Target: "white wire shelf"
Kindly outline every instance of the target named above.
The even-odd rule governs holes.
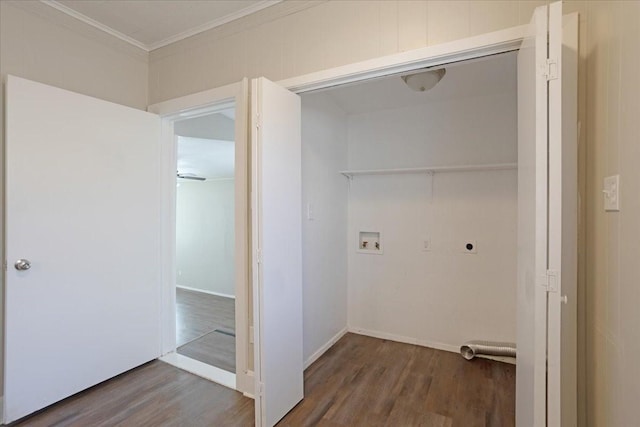
[[[499,164],[465,165],[449,166],[422,167],[418,168],[375,169],[365,170],[350,170],[340,171],[340,173],[349,178],[353,178],[354,176],[371,175],[413,174],[426,173],[468,172],[481,171],[492,171],[517,169],[517,163],[501,163]]]

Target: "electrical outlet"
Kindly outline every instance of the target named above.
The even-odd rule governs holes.
[[[619,183],[620,175],[614,175],[604,178],[604,188],[602,191],[604,195],[604,207],[605,211],[620,211],[620,188],[619,190],[620,182]]]
[[[422,251],[431,251],[431,243],[430,238],[426,237],[423,241]]]

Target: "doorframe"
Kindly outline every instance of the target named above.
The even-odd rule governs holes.
[[[518,50],[526,34],[527,25],[521,25],[497,31],[444,43],[354,63],[277,81],[276,83],[298,94],[328,89],[337,86],[356,83],[377,78],[381,78],[427,68],[490,56],[511,51]]]
[[[161,117],[162,124],[161,135],[161,187],[162,191],[161,236],[162,269],[161,273],[162,303],[161,330],[161,354],[165,361],[252,396],[254,392],[254,386],[249,328],[251,316],[249,269],[249,179],[248,130],[248,81],[244,79],[236,83],[158,103],[148,106],[148,111]],[[235,306],[236,362],[235,385],[230,375],[209,374],[217,369],[205,369],[204,365],[176,353],[176,302],[175,297],[176,277],[176,180],[177,146],[174,131],[174,121],[215,113],[231,106],[235,107],[235,281]]]

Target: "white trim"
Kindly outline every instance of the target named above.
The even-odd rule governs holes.
[[[259,11],[279,3],[283,0],[263,0],[250,6],[206,23],[153,43],[147,44],[142,42],[91,18],[55,0],[39,0],[44,4],[83,22],[119,39],[148,52],[176,42],[241,18]]]
[[[147,107],[147,111],[159,115],[164,118],[195,117],[226,109],[233,106],[239,91],[241,87],[241,83],[233,83],[227,85],[175,98],[150,105]],[[238,109],[239,105],[234,105]],[[238,118],[237,110],[236,117]]]
[[[148,110],[162,117],[162,134],[161,149],[163,153],[162,168],[162,185],[163,201],[162,224],[162,246],[163,272],[162,276],[163,296],[163,340],[161,354],[168,354],[176,350],[175,328],[176,248],[175,240],[176,162],[176,140],[173,129],[173,124],[175,120],[227,108],[233,103],[236,107],[235,136],[236,143],[235,168],[236,172],[235,200],[236,212],[235,233],[236,237],[235,256],[236,261],[235,276],[236,376],[235,383],[238,391],[251,393],[255,389],[253,378],[248,377],[249,355],[248,323],[249,319],[248,223],[244,218],[248,218],[248,163],[247,152],[248,112],[247,108],[248,92],[248,84],[245,78],[241,82],[170,100],[149,106]]]
[[[0,396],[0,425],[5,425],[4,412],[4,396]]]
[[[254,372],[253,370],[247,370],[246,373],[246,377],[249,378],[252,384],[255,381]],[[242,394],[246,397],[253,399],[255,399],[255,395],[252,393],[246,392],[246,391]]]
[[[91,18],[67,6],[62,4],[55,0],[39,0],[44,4],[83,22],[121,40],[126,42],[149,53],[149,49],[147,45],[114,29]]]
[[[176,288],[179,288],[190,291],[203,293],[232,299],[236,299],[234,295],[226,294],[213,291],[206,290],[185,286],[176,284]]]
[[[335,335],[331,338],[330,338],[328,342],[323,345],[316,351],[310,356],[306,359],[303,366],[305,370],[318,359],[328,350],[334,345],[348,332],[348,328],[346,327],[341,330]]]
[[[276,83],[298,94],[332,87],[406,72],[424,68],[479,58],[496,54],[517,50],[526,34],[527,26],[523,25],[467,38],[363,61],[282,80]]]
[[[162,361],[178,368],[219,384],[234,390],[236,390],[236,375],[232,373],[219,368],[182,355],[175,352],[173,352],[159,358]]]
[[[383,332],[349,327],[347,332],[352,333],[397,342],[410,344],[459,354],[459,346],[442,343],[434,341],[424,340]],[[517,364],[514,358],[486,356],[482,355],[477,357],[509,363]]]
[[[263,0],[238,11],[190,29],[169,37],[160,41],[145,45],[147,50],[151,51],[179,41],[184,39],[220,26],[254,13],[281,2],[283,0]]]
[[[448,172],[462,172],[485,171],[493,171],[517,169],[517,163],[505,163],[501,164],[468,165],[450,166],[437,166],[431,167],[409,168],[385,169],[361,170],[350,170],[340,171],[340,173],[350,178],[360,175],[378,175],[401,174],[429,173]]]

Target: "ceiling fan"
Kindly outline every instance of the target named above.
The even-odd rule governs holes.
[[[177,172],[177,178],[199,181],[204,181],[207,179],[204,177],[198,176],[192,173],[183,173]]]

